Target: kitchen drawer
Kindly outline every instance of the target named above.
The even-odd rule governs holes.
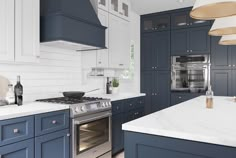
[[[174,105],[179,104],[183,102],[187,101],[202,95],[206,95],[205,94],[201,93],[184,93],[186,94],[182,93],[183,94],[179,93],[172,93],[171,96],[171,105]]]
[[[127,113],[126,114],[126,122],[128,122],[139,118],[143,116],[144,114],[144,108],[140,108],[133,110]]]
[[[69,110],[65,110],[67,111],[60,111],[56,112],[48,113],[37,115],[35,117],[35,132],[36,136],[38,136],[46,134],[57,131],[62,130],[68,128],[69,128]]]
[[[136,98],[131,98],[133,99],[128,99],[124,101],[124,106],[127,112],[128,111],[129,111],[134,109],[138,107],[138,99]]]
[[[112,102],[112,113],[113,115],[117,114],[122,113],[124,112],[124,108],[123,101],[114,101],[116,102]]]
[[[25,140],[34,137],[34,117],[32,116],[28,116],[30,117],[24,117],[13,119],[8,120],[0,121],[0,146],[1,146],[17,142]]]
[[[144,107],[145,105],[145,97],[139,97],[137,100],[137,107]]]

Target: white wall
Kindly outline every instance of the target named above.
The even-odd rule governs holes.
[[[53,97],[60,96],[62,91],[69,90],[82,89],[81,82],[82,78],[81,71],[81,54],[77,52],[73,52],[66,50],[57,49],[46,47],[41,47],[41,58],[39,64],[28,64],[30,63],[22,64],[0,64],[0,75],[7,77],[14,85],[16,82],[16,76],[20,75],[22,79],[22,83],[24,88],[24,101],[28,102],[29,101],[33,101],[36,99]]]

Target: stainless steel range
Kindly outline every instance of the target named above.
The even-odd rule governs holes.
[[[111,108],[111,103],[109,99],[85,97],[81,100],[73,98],[60,97],[62,98],[57,98],[38,100],[36,101],[54,103],[66,104],[70,106],[71,126],[71,131],[72,135],[71,139],[72,143],[72,158],[111,158],[111,140],[112,136],[111,127],[111,115],[112,117]]]

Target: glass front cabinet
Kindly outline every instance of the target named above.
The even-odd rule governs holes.
[[[161,16],[156,16],[148,17],[143,20],[141,21],[143,21],[142,26],[142,32],[149,32],[158,31],[169,30],[170,28],[170,16],[168,15],[159,15]]]
[[[109,0],[109,12],[119,17],[129,21],[129,15],[130,17],[129,13],[130,9],[130,4],[129,0]]]

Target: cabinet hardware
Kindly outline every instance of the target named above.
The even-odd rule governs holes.
[[[132,106],[132,104],[129,105]]]
[[[119,107],[117,105],[117,110],[119,110]]]
[[[180,100],[182,97],[179,97]]]
[[[156,31],[158,28],[155,28]]]
[[[235,67],[235,65],[232,66]]]
[[[68,132],[67,137],[70,137],[70,134]]]
[[[57,122],[58,121],[54,120],[53,119],[52,124],[56,124]]]
[[[121,15],[123,15],[123,13],[121,12],[118,13]]]
[[[102,62],[99,62],[100,65]]]
[[[125,64],[119,64],[119,66],[123,66]]]
[[[193,52],[193,50],[190,50],[190,52]]]
[[[186,51],[189,52],[189,50]]]
[[[187,25],[188,26],[189,26],[188,22]]]
[[[154,67],[151,68],[154,69]]]
[[[151,29],[154,30],[154,28]]]
[[[193,23],[190,23],[191,26]]]
[[[227,65],[230,67],[231,67],[231,65]]]
[[[19,129],[14,129],[13,132],[15,134],[19,133]]]
[[[39,54],[38,56],[37,54],[36,58],[40,58]]]

